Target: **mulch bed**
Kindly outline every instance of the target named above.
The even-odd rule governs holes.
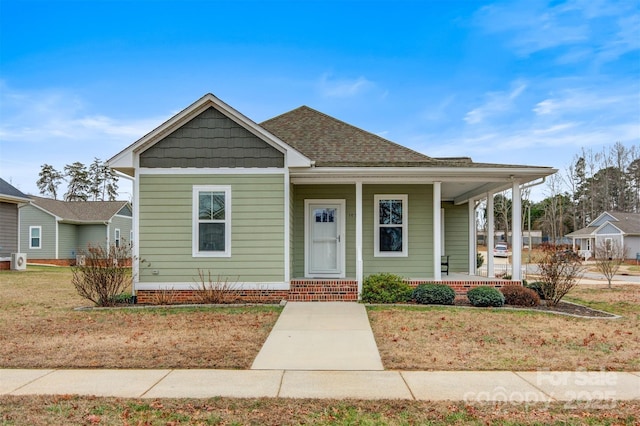
[[[540,305],[527,307],[511,305],[504,305],[505,308],[516,309],[536,310],[554,313],[565,314],[591,318],[617,318],[617,315],[597,310],[581,305],[573,303],[561,301],[555,306],[548,306],[545,300],[541,300]],[[468,300],[456,299],[454,306],[472,307]]]

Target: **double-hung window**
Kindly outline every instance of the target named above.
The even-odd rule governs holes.
[[[193,257],[230,257],[231,253],[231,186],[193,186]]]
[[[408,195],[404,194],[396,195],[375,195],[374,200],[375,207],[374,216],[374,255],[377,257],[404,257],[408,256]]]
[[[29,229],[29,248],[32,249],[41,249],[42,245],[41,244],[41,237],[42,231],[41,226],[30,226]]]

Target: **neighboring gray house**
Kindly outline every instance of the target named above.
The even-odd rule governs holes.
[[[19,205],[30,201],[29,197],[0,177],[0,269],[9,269],[10,258],[12,253],[18,252],[18,231],[19,227],[18,210]]]
[[[640,214],[636,213],[614,212],[604,212],[593,221],[586,227],[565,235],[572,240],[573,249],[579,253],[581,257],[587,259],[592,257],[596,248],[601,244],[616,244],[626,249],[626,257],[635,259],[640,250]]]
[[[111,244],[129,244],[132,239],[132,208],[128,201],[78,201],[68,202],[32,196],[30,204],[20,206],[19,211],[20,226],[19,249],[22,253],[26,253],[29,260],[55,264],[69,264],[75,262],[76,256],[86,251],[88,245]]]

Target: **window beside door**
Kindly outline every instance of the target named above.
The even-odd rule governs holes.
[[[399,195],[375,195],[374,200],[374,255],[377,257],[404,257],[408,256],[408,225],[407,221],[408,209],[408,194],[403,194]]]

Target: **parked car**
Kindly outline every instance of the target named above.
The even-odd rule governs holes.
[[[496,244],[493,251],[493,256],[496,257],[502,257],[507,258],[508,256],[508,248],[507,244]]]

